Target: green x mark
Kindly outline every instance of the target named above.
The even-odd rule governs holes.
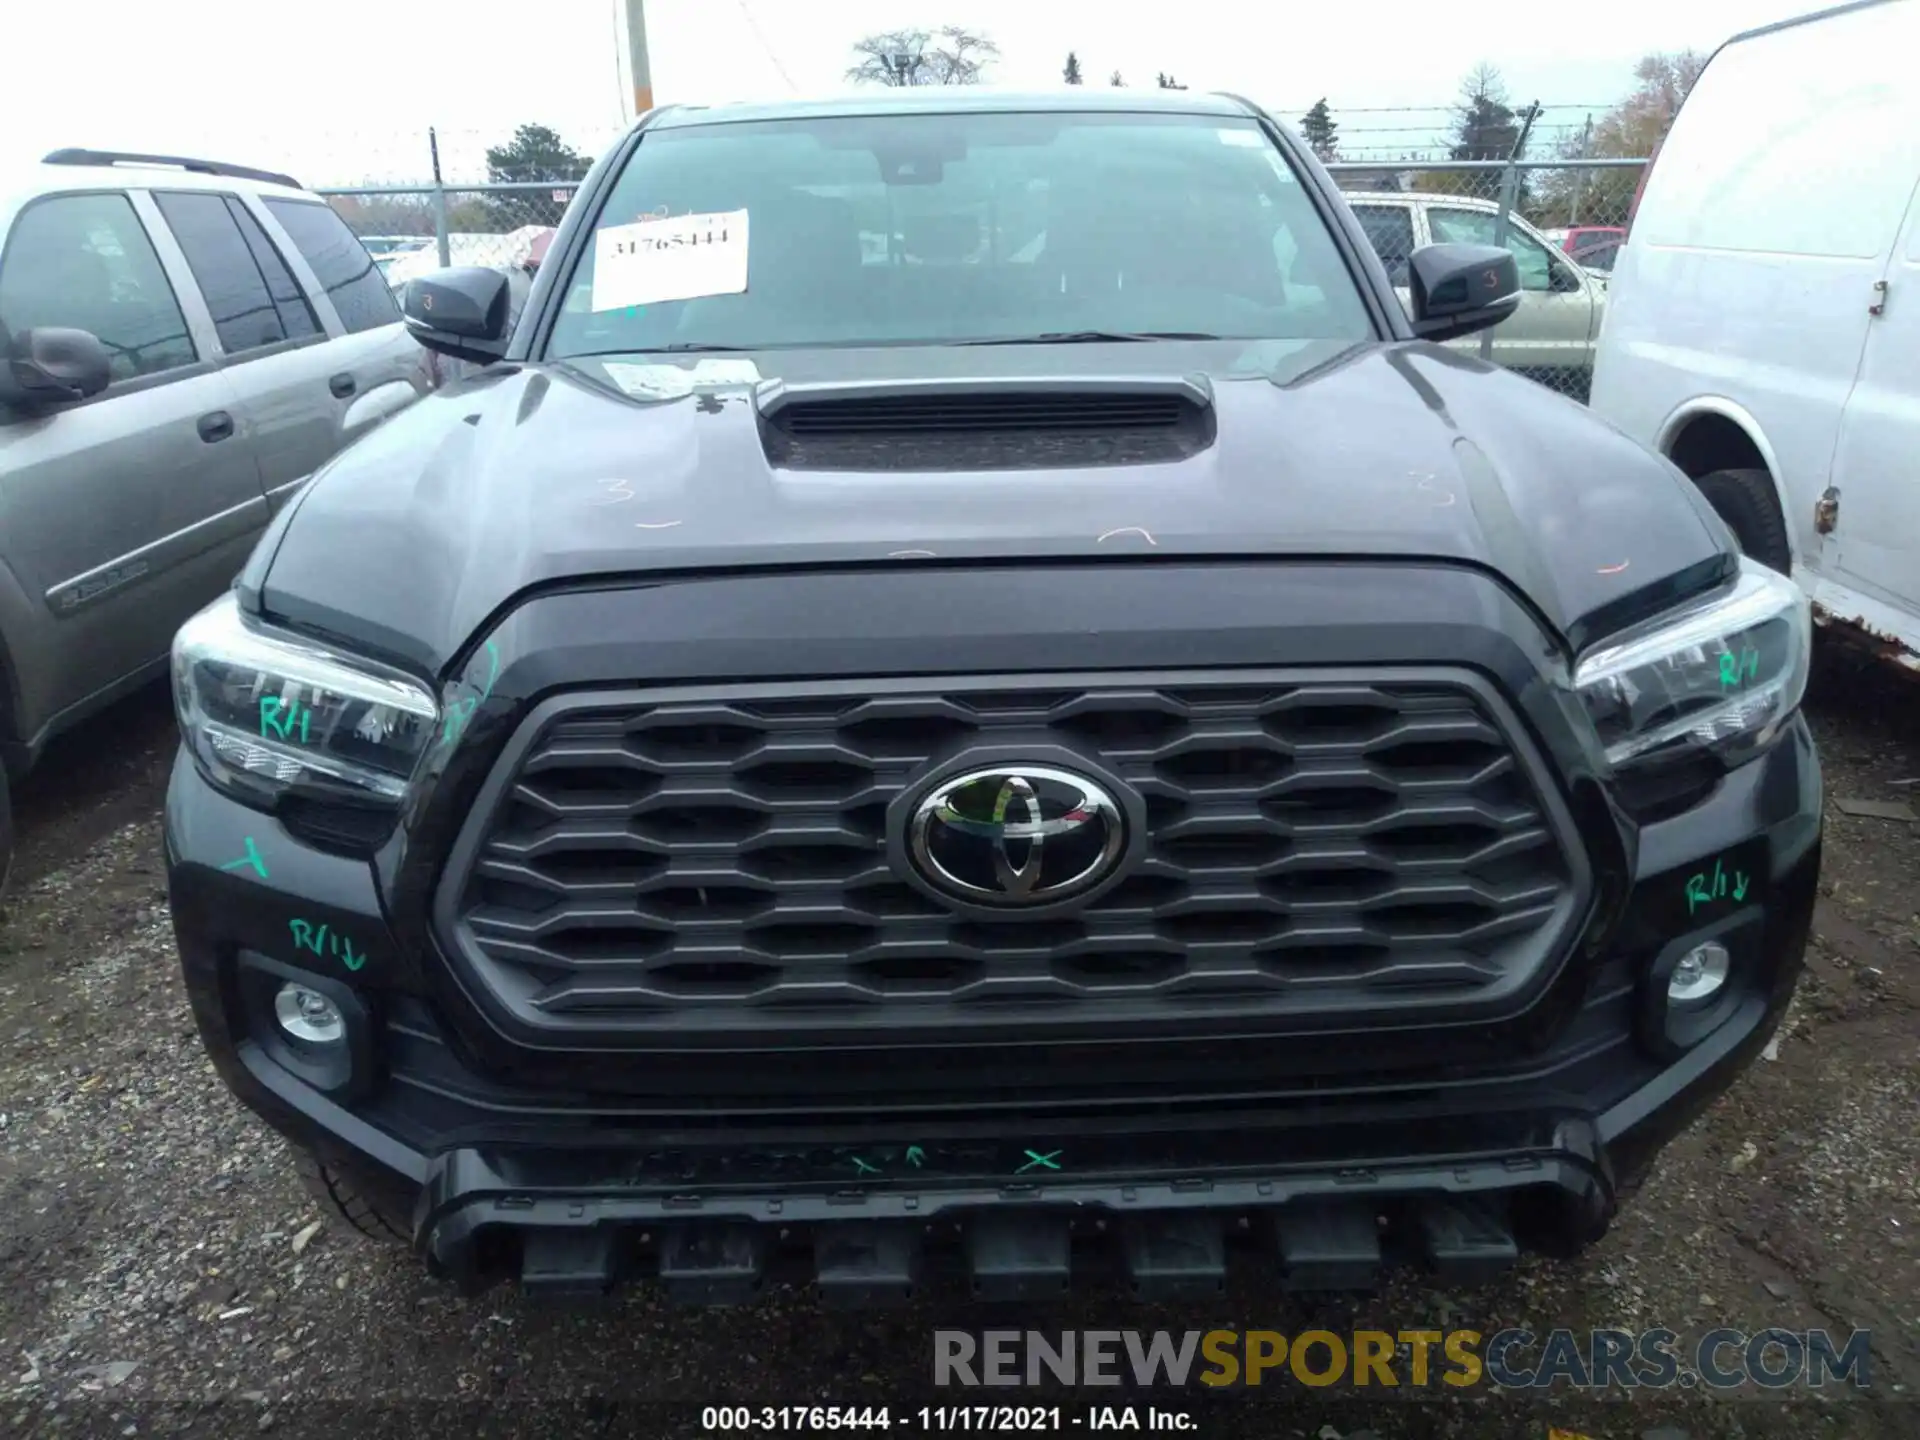
[[[878,1169],[860,1157],[854,1155],[851,1160],[856,1169],[857,1173],[868,1174],[879,1174]]]
[[[230,871],[242,868],[252,868],[261,879],[269,878],[269,871],[253,837],[249,835],[243,838],[246,854],[239,858],[222,864],[219,868],[223,871]]]
[[[1024,1151],[1028,1161],[1017,1169],[1016,1174],[1039,1168],[1056,1171],[1062,1169],[1057,1158],[1063,1154],[1062,1149],[1044,1154],[1028,1149]]]

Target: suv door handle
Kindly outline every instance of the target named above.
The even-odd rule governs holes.
[[[202,416],[197,423],[197,429],[202,440],[208,443],[216,443],[234,435],[234,423],[230,413],[223,411],[215,411]]]
[[[340,373],[331,377],[328,383],[331,393],[338,398],[346,398],[354,394],[356,389],[356,382],[354,376],[349,373]]]

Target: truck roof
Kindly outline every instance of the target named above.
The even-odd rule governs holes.
[[[1746,40],[1833,18],[1840,15],[1893,3],[1895,0],[1851,0],[1851,2],[1779,21],[1736,34],[1725,41],[1724,45],[1736,44]]]

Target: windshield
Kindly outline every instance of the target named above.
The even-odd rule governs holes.
[[[1375,334],[1357,286],[1300,180],[1253,121],[1175,114],[951,113],[728,123],[648,131],[614,185],[572,277],[547,351],[553,358],[628,352],[954,343],[1100,334],[1362,342]]]

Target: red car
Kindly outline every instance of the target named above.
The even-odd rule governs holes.
[[[1578,226],[1567,229],[1561,239],[1561,248],[1578,264],[1590,271],[1610,272],[1618,249],[1625,242],[1627,231],[1623,226]]]

